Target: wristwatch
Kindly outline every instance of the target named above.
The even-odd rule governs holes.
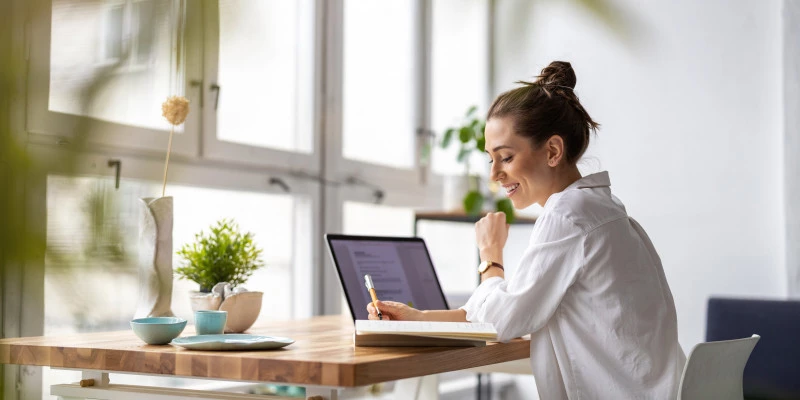
[[[501,264],[491,261],[483,261],[479,264],[478,268],[478,272],[482,274],[482,273],[486,272],[489,268],[494,267],[501,268],[499,269],[504,270],[504,268]]]

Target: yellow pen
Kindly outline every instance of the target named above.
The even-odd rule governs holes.
[[[369,292],[372,299],[373,305],[377,311],[377,315],[378,315],[380,320],[382,320],[382,312],[378,309],[377,304],[378,300],[376,294],[376,293],[372,279],[370,275],[366,274],[364,277],[366,286]]]

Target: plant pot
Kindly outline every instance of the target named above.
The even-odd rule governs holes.
[[[263,292],[254,291],[250,291],[231,293],[224,298],[218,293],[205,293],[193,291],[190,294],[191,307],[193,312],[200,310],[219,310],[228,312],[225,333],[240,333],[251,327],[258,317],[262,304]]]
[[[140,296],[134,318],[157,317],[174,317],[171,306],[173,276],[172,261],[173,203],[173,197],[164,197],[160,198],[140,198],[141,213],[138,249],[139,253],[138,263]]]
[[[231,295],[225,298],[218,310],[227,311],[228,315],[225,330],[226,333],[240,333],[251,327],[258,317],[262,304],[263,292],[240,292]]]
[[[222,302],[222,296],[216,293],[207,293],[195,291],[190,291],[190,298],[191,308],[193,312],[200,310],[218,310]]]

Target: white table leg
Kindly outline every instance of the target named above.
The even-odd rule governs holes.
[[[402,399],[429,400],[439,400],[438,383],[438,375],[430,375],[421,377],[400,380],[395,383],[394,392],[396,399]]]
[[[339,400],[339,396],[338,389],[334,388],[327,387],[311,386],[305,386],[306,394],[306,400]]]

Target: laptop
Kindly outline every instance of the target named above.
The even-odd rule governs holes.
[[[445,310],[449,308],[433,265],[430,255],[423,239],[414,237],[386,237],[325,234],[326,241],[346,297],[351,314],[354,320],[368,319],[367,305],[372,301],[365,285],[364,275],[369,274],[373,281],[378,299],[382,301],[397,301],[422,310]]]

